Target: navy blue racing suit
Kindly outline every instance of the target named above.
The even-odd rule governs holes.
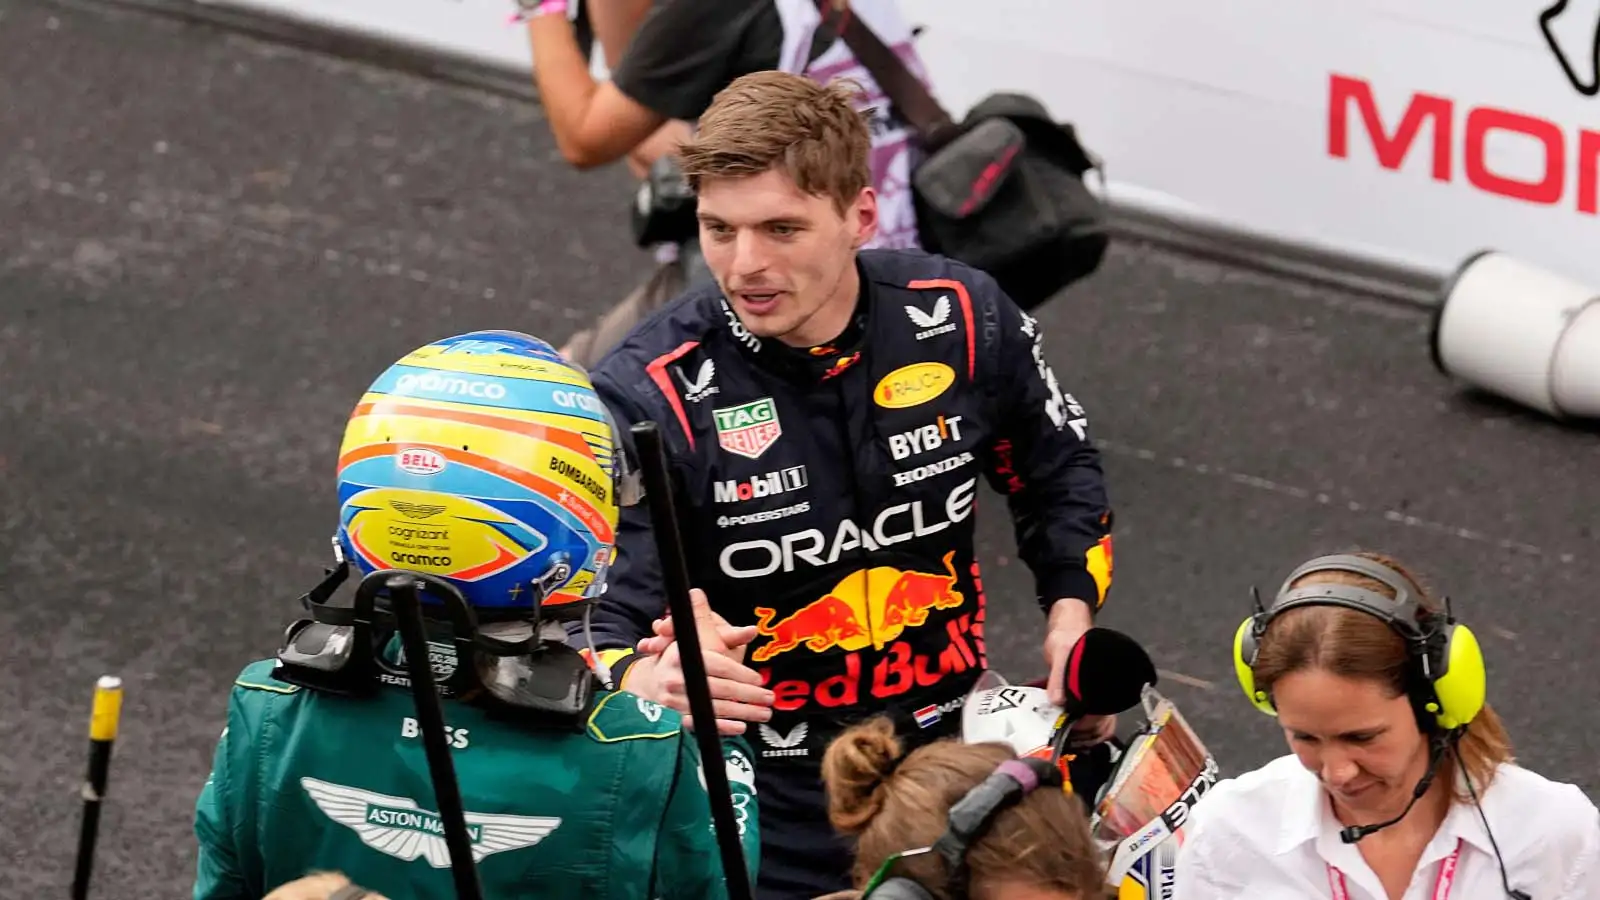
[[[823,347],[793,348],[748,334],[714,284],[693,290],[658,310],[595,366],[592,382],[623,428],[644,420],[658,422],[668,449],[691,574],[716,611],[734,625],[756,625],[761,633],[745,659],[776,695],[773,719],[749,731],[764,819],[759,897],[811,897],[847,886],[851,847],[829,827],[818,765],[828,743],[844,726],[876,713],[889,713],[912,745],[958,733],[958,708],[987,661],[984,642],[985,599],[974,549],[974,502],[980,477],[1005,497],[1014,521],[1019,556],[1032,572],[1041,609],[1061,598],[1079,598],[1098,610],[1110,585],[1112,518],[1099,457],[1078,399],[1063,390],[1045,359],[1039,326],[983,273],[956,261],[915,250],[865,250],[857,256],[862,288],[854,320],[839,339]],[[622,511],[615,564],[594,619],[596,645],[621,679],[635,657],[628,653],[667,609],[648,509],[642,504]]]

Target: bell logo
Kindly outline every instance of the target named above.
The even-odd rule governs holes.
[[[436,451],[424,448],[405,448],[398,451],[396,463],[401,470],[410,474],[426,476],[437,474],[445,469],[447,464],[444,457]]]

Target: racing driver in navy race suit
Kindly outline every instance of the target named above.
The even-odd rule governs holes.
[[[980,476],[1005,496],[1047,621],[1044,645],[1051,693],[1059,703],[1066,652],[1091,624],[1111,582],[1110,507],[1084,411],[1044,361],[1041,329],[983,273],[950,259],[910,250],[861,250],[877,224],[877,196],[868,183],[868,128],[844,91],[776,71],[744,76],[719,94],[680,157],[698,199],[702,246],[717,283],[685,294],[645,321],[595,366],[592,382],[622,426],[648,420],[660,426],[673,474],[719,731],[749,735],[764,816],[758,898],[812,897],[849,887],[850,847],[829,826],[818,766],[828,742],[849,722],[888,712],[911,746],[958,733],[957,707],[987,664],[984,641],[985,600],[974,550],[974,502]],[[688,712],[648,511],[642,504],[623,510],[614,565],[593,622],[596,647],[624,689]],[[1114,718],[1084,724],[1087,744],[1113,734]]]

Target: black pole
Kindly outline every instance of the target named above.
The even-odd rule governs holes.
[[[684,674],[691,715],[697,725],[693,730],[700,752],[715,832],[721,854],[727,893],[730,900],[749,900],[752,895],[744,859],[711,696],[690,595],[691,582],[678,523],[664,445],[656,422],[642,422],[631,428],[637,450],[662,571]]]
[[[441,701],[438,695],[421,614],[416,578],[397,573],[386,581],[399,626],[413,696],[440,817],[444,830],[458,900],[481,900],[482,895],[465,820],[463,804],[449,749]],[[456,665],[469,665],[470,660],[458,659]]]
[[[103,676],[98,680],[93,701],[89,732],[90,744],[87,776],[81,792],[84,804],[71,897],[75,900],[85,900],[93,870],[93,860],[97,839],[100,809],[106,791],[113,746],[118,732],[123,692],[121,679],[114,676]]]

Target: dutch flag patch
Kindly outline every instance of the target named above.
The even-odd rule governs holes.
[[[940,721],[941,714],[937,705],[929,705],[914,711],[914,717],[919,727],[926,728]]]

